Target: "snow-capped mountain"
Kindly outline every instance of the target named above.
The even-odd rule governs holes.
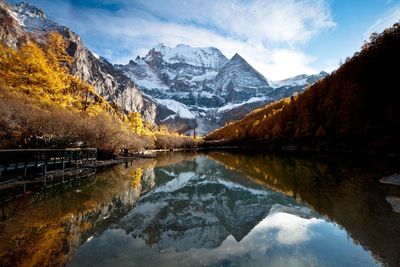
[[[227,61],[226,57],[217,49],[212,47],[200,48],[194,48],[184,44],[180,44],[173,48],[168,47],[163,44],[159,44],[153,48],[155,52],[160,53],[164,61],[168,64],[185,64],[193,66],[202,68],[204,70],[218,70],[225,65]],[[151,60],[151,57],[155,54],[149,54],[147,60]]]
[[[158,104],[156,122],[173,126],[182,132],[188,131],[198,127],[197,132],[201,134],[223,125],[227,122],[240,118],[253,109],[282,98],[290,96],[297,92],[303,91],[305,87],[327,74],[322,72],[316,75],[301,75],[290,79],[275,83],[269,81],[237,53],[229,60],[216,48],[209,47],[205,48],[199,48],[181,44],[171,48],[161,43],[152,48],[145,57],[138,57],[125,65],[115,65],[126,75],[139,85],[141,91],[147,95],[153,97]]]
[[[135,60],[131,60],[128,65],[117,65],[125,74],[138,84],[143,92],[156,98],[163,99],[173,99],[186,105],[213,106],[217,105],[222,100],[217,98],[210,101],[214,96],[211,88],[207,87],[209,82],[218,74],[218,70],[222,68],[228,60],[217,48],[195,48],[184,45],[179,45],[174,48],[170,48],[160,44],[150,50],[144,58],[137,57]],[[201,102],[204,97],[205,101]]]

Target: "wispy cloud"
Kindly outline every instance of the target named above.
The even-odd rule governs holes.
[[[115,63],[126,63],[138,54],[142,54],[156,44],[161,42],[173,47],[181,43],[199,47],[212,46],[219,48],[228,58],[238,51],[245,59],[268,78],[276,80],[302,73],[311,73],[319,71],[309,67],[314,58],[302,53],[302,47],[321,31],[334,27],[335,23],[332,18],[330,8],[325,0],[258,0],[242,1],[228,0],[212,1],[190,0],[186,1],[174,0],[167,1],[155,0],[108,0],[96,1],[96,5],[80,5],[80,1],[69,1],[55,0],[50,2],[43,0],[33,0],[49,7],[56,18],[69,25],[80,34],[84,35],[84,41],[99,54],[103,55]],[[60,14],[59,10],[62,5],[68,11]]]
[[[139,7],[158,18],[169,21],[185,24],[193,24],[231,36],[243,40],[252,40],[252,39],[277,43],[291,44],[304,43],[324,28],[334,26],[329,9],[325,1],[321,0],[276,0],[232,1],[228,0],[212,1],[186,1],[174,0],[163,3],[157,0],[140,0],[136,1]]]
[[[371,25],[363,35],[363,40],[367,40],[371,34],[371,33],[376,32],[380,33],[381,32],[386,28],[390,27],[394,24],[398,22],[400,22],[400,5],[397,5],[388,11],[385,15],[380,18],[372,25]]]

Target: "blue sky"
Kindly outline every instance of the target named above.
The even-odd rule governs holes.
[[[229,58],[237,52],[269,79],[277,80],[304,73],[315,73],[321,70],[331,71],[337,68],[339,62],[357,51],[373,31],[380,31],[400,20],[400,0],[233,0],[164,0],[43,0],[24,0],[43,9],[50,18],[69,27],[81,36],[86,46],[96,53],[115,63],[125,63],[139,55],[144,56],[150,48],[159,43],[164,43],[172,48],[181,43],[199,47],[212,46],[217,47]],[[12,3],[20,2],[12,0]]]

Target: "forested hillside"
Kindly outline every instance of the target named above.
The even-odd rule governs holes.
[[[94,90],[93,86],[70,74],[69,69],[74,60],[67,52],[66,42],[58,32],[50,32],[38,44],[28,39],[21,41],[21,45],[17,48],[12,48],[0,42],[0,148],[30,147],[62,147],[71,146],[96,147],[107,153],[115,152],[119,148],[125,148],[140,149],[144,147],[157,147],[164,148],[169,147],[192,146],[196,143],[191,139],[167,131],[165,127],[159,127],[148,123],[142,119],[139,113],[135,112],[126,113],[119,107],[108,102]]]
[[[369,42],[364,44],[361,51],[354,54],[353,58],[347,58],[340,68],[327,77],[310,86],[306,91],[296,96],[279,101],[251,113],[241,120],[234,122],[207,135],[205,139],[209,141],[216,140],[229,144],[250,145],[262,145],[277,148],[292,146],[315,149],[397,151],[399,151],[400,121],[400,107],[399,103],[400,89],[399,83],[400,41],[400,24],[396,24],[380,34],[372,34]]]

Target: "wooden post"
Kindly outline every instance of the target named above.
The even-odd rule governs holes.
[[[46,175],[47,171],[47,161],[46,159],[43,167],[43,175]]]
[[[77,158],[75,162],[76,163],[75,166],[75,181],[77,179],[77,175],[78,165]]]
[[[47,176],[47,158],[45,158],[44,169],[43,173],[44,175],[44,181],[43,185],[44,183],[44,188],[46,188],[46,184],[47,180],[46,182]]]
[[[97,171],[97,148],[94,153],[95,163],[95,171]]]
[[[27,176],[27,162],[25,162],[24,165],[24,173],[23,177],[26,178]]]

